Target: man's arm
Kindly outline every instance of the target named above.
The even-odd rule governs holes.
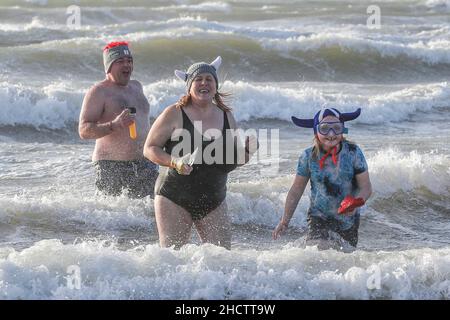
[[[78,127],[79,134],[82,139],[96,139],[101,138],[113,132],[113,126],[112,121],[105,123],[99,124],[98,122],[101,117],[103,113],[104,107],[104,100],[102,91],[99,87],[95,86],[89,90],[84,98],[79,120],[79,129]]]
[[[110,134],[118,128],[126,128],[135,121],[135,115],[132,115],[128,109],[124,109],[119,115],[109,122],[102,123],[98,123],[104,111],[105,98],[101,88],[95,86],[89,90],[84,99],[79,121],[79,134],[82,139],[98,139]]]

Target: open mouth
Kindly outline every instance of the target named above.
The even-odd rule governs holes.
[[[211,92],[207,89],[202,89],[198,91],[203,94]]]

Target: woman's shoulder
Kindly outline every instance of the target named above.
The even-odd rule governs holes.
[[[300,153],[300,157],[306,158],[310,158],[312,154],[314,147],[315,146],[310,146],[312,147],[309,147],[301,151],[303,152]]]
[[[349,152],[362,152],[361,148],[354,142],[346,140],[342,142],[346,145]]]
[[[230,128],[236,128],[237,126],[235,118],[231,110],[226,111],[219,109],[222,111],[220,112],[225,112],[227,118],[230,125]]]
[[[181,112],[180,108],[175,105],[177,104],[172,104],[174,105],[170,105],[164,109],[158,117],[159,119],[165,123],[170,122],[175,124],[181,121]]]
[[[365,156],[362,150],[357,144],[353,142],[346,141],[344,142],[347,150],[347,152],[350,157],[355,160],[358,159],[365,159]]]
[[[173,117],[177,117],[180,113],[180,108],[175,104],[173,104],[166,107],[161,114],[162,115],[165,117],[169,118]]]
[[[230,119],[231,116],[234,120],[234,115],[232,111],[233,110],[223,110],[219,108],[218,109],[222,111],[220,112],[225,112],[226,114]]]

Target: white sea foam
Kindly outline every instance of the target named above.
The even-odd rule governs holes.
[[[368,165],[372,183],[376,193],[383,195],[390,194],[399,191],[410,191],[416,188],[423,187],[427,188],[436,194],[448,194],[450,187],[450,158],[446,155],[435,152],[425,153],[420,153],[416,151],[412,151],[408,154],[404,154],[393,148],[390,148],[385,150],[377,152],[374,156],[368,159]]]
[[[54,21],[44,21],[37,16],[32,17],[32,21],[28,23],[10,23],[0,24],[5,33],[5,40],[9,39],[7,31],[12,31],[11,36],[14,43],[16,35],[13,31],[32,31],[32,29],[48,29],[47,39],[39,43],[31,42],[31,49],[57,49],[67,43],[75,43],[79,52],[89,52],[96,47],[92,44],[99,43],[100,47],[105,41],[121,38],[134,42],[150,41],[154,39],[176,39],[180,38],[196,40],[204,39],[205,35],[210,35],[212,39],[220,40],[225,37],[237,40],[235,49],[242,55],[248,55],[248,47],[241,48],[240,43],[247,42],[253,45],[253,50],[278,51],[281,56],[295,59],[307,64],[315,60],[291,54],[297,52],[312,53],[328,55],[329,48],[339,48],[352,59],[352,53],[370,61],[375,58],[366,54],[378,54],[383,59],[398,58],[419,60],[427,64],[450,63],[449,54],[448,25],[440,23],[433,24],[417,31],[417,22],[412,21],[411,24],[404,24],[400,27],[394,24],[383,26],[391,32],[368,32],[364,24],[324,24],[323,20],[306,23],[302,20],[286,25],[261,24],[229,23],[212,20],[193,14],[185,16],[173,17],[163,20],[131,20],[112,18],[118,23],[96,25],[96,20],[91,17],[88,24],[81,24],[82,33],[77,33]],[[229,11],[229,4],[220,2],[206,2],[198,5],[186,5],[196,11],[200,9]],[[69,38],[53,39],[55,30],[66,33]],[[17,54],[22,55],[23,46],[11,49]],[[121,32],[111,32],[120,26]],[[101,11],[105,14],[111,9]],[[169,46],[168,53],[173,49]]]
[[[234,82],[226,81],[223,85],[223,91],[233,92],[232,104],[236,120],[241,121],[256,119],[276,119],[289,121],[292,115],[302,118],[310,118],[323,106],[335,107],[344,112],[354,111],[358,106],[363,109],[362,115],[354,122],[377,124],[375,123],[402,122],[418,112],[429,112],[436,108],[448,107],[450,98],[450,85],[446,82],[421,85],[412,85],[405,88],[383,93],[375,93],[362,96],[357,92],[358,88],[350,88],[344,84],[337,88],[341,92],[325,93],[319,85],[303,83],[299,83],[297,89],[287,88],[276,83],[264,84],[252,83],[241,81]],[[0,112],[0,125],[28,125],[37,127],[41,126],[52,129],[60,129],[78,121],[82,100],[86,90],[81,89],[73,90],[70,82],[53,83],[38,89],[19,85],[11,85],[5,82],[0,84],[0,98],[2,102]],[[168,106],[176,102],[186,89],[183,82],[176,80],[163,80],[144,86],[144,91],[151,105],[151,116],[156,117]]]
[[[264,47],[287,52],[295,51],[316,52],[323,48],[338,47],[345,52],[352,51],[360,54],[373,53],[377,53],[383,57],[400,57],[404,56],[420,60],[430,64],[443,63],[450,63],[449,53],[450,51],[450,41],[443,39],[420,41],[408,43],[400,43],[392,41],[369,39],[362,35],[340,33],[338,34],[330,32],[323,32],[306,36],[291,37],[286,39],[274,39],[262,40],[261,42]]]
[[[57,129],[64,128],[68,122],[73,123],[79,116],[82,98],[82,91],[74,91],[69,82],[65,83],[55,83],[39,88],[31,88],[19,85],[9,85],[4,83],[0,84],[0,98],[2,102],[0,112],[0,125],[28,125],[37,127],[41,126],[53,129]]]
[[[36,4],[42,6],[46,6],[48,4],[48,0],[23,0],[27,3]]]
[[[197,12],[211,12],[218,13],[218,12],[227,14],[231,13],[231,7],[229,3],[220,1],[207,1],[197,4],[182,4],[160,7],[155,8],[162,11],[172,10],[176,9],[177,10]]]
[[[450,252],[448,248],[438,249],[421,249],[392,252],[369,252],[357,251],[347,255],[333,250],[319,251],[312,246],[304,249],[289,245],[282,249],[257,251],[253,250],[228,250],[210,245],[188,245],[177,251],[170,249],[162,249],[157,245],[141,246],[127,250],[118,250],[114,244],[96,241],[73,244],[63,244],[58,240],[43,240],[21,251],[5,248],[0,255],[0,297],[4,299],[377,299],[450,299]],[[79,266],[81,285],[79,289],[71,287],[74,275],[68,272],[68,266]]]
[[[329,94],[322,91],[320,87],[299,82],[297,89],[279,87],[276,83],[264,84],[258,84],[241,81],[234,82],[226,81],[223,85],[223,91],[232,92],[234,97],[233,104],[235,117],[239,121],[254,119],[276,119],[290,121],[292,115],[302,118],[311,118],[323,106],[335,107],[341,111],[352,111],[359,107],[363,109],[362,115],[354,122],[373,123],[400,122],[409,118],[413,113],[430,111],[436,107],[449,107],[450,86],[447,82],[422,85],[414,85],[398,90],[365,96],[359,95],[358,88],[349,88],[346,84],[337,89],[342,91]],[[175,80],[171,81],[160,81],[144,87],[153,109],[153,115],[159,114],[165,107],[177,101],[185,89],[183,83]]]
[[[7,32],[12,31],[29,31],[33,29],[42,29],[46,28],[53,29],[61,28],[61,25],[49,25],[43,22],[40,18],[36,17],[33,17],[31,21],[31,22],[25,24],[23,23],[18,24],[8,23],[0,23],[0,30],[6,33],[4,34],[7,35]]]
[[[130,200],[125,196],[109,198],[95,197],[91,195],[80,195],[73,192],[61,193],[42,191],[42,196],[31,196],[27,194],[18,195],[11,197],[2,197],[0,200],[0,222],[10,224],[19,219],[23,224],[27,225],[37,223],[41,226],[52,229],[56,226],[64,228],[68,226],[98,230],[132,230],[136,228],[143,229],[151,228],[154,223],[153,214],[153,201],[148,198],[140,200]]]
[[[433,9],[440,12],[443,10],[447,10],[446,11],[450,10],[450,1],[448,0],[426,0],[425,5],[429,8]]]

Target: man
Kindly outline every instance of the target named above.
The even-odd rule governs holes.
[[[131,198],[140,198],[149,195],[153,198],[153,192],[155,181],[158,175],[157,166],[143,157],[143,146],[150,127],[149,120],[149,103],[144,95],[142,86],[137,80],[130,80],[133,69],[133,58],[127,42],[110,42],[103,50],[103,59],[106,76],[104,80],[90,88],[84,99],[79,120],[79,134],[82,139],[96,139],[95,147],[92,158],[96,171],[96,187],[99,192],[109,195],[118,195],[125,191]],[[136,137],[132,136],[131,127],[134,123],[137,133]],[[130,112],[135,107],[135,114]]]

